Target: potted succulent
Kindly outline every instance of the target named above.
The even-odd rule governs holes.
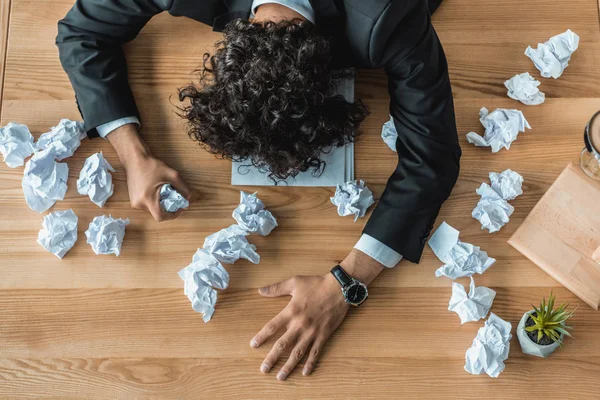
[[[568,331],[571,328],[564,323],[574,314],[575,310],[571,311],[567,311],[568,304],[563,303],[555,310],[553,309],[555,300],[555,296],[551,293],[547,305],[544,297],[539,308],[534,307],[533,310],[526,312],[523,316],[517,328],[517,334],[523,353],[545,358],[561,346],[565,335],[572,337]]]

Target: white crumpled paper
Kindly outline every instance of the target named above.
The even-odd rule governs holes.
[[[515,208],[511,205],[486,183],[482,183],[480,187],[476,191],[481,197],[478,203],[472,212],[472,217],[478,220],[482,225],[482,229],[488,229],[490,234],[499,231],[505,224],[509,222],[509,218],[512,214]]]
[[[212,288],[227,289],[229,282],[229,275],[220,262],[211,254],[205,249],[198,249],[192,258],[192,263],[178,272],[179,277],[184,281],[184,292],[190,301],[194,310],[203,314],[203,318],[204,322],[208,322],[212,317],[217,299],[217,292]]]
[[[455,282],[452,283],[452,295],[449,302],[448,310],[457,313],[461,320],[461,324],[485,318],[491,307],[496,294],[495,291],[486,287],[475,287],[474,279],[471,276],[469,293],[467,294],[463,285]]]
[[[275,218],[265,207],[264,203],[255,194],[249,194],[241,190],[240,195],[240,203],[234,210],[232,215],[240,227],[248,232],[257,233],[263,236],[269,235],[274,228],[278,225]]]
[[[489,318],[479,330],[470,348],[466,351],[465,358],[466,362],[464,367],[467,372],[477,375],[485,372],[491,377],[496,378],[504,370],[505,366],[504,362],[508,357],[510,349],[510,340],[512,336],[510,332],[512,327],[511,323],[503,320],[492,312]]]
[[[59,163],[55,161],[55,156],[52,149],[37,152],[26,164],[22,181],[22,186],[27,205],[34,211],[42,212],[47,210],[54,205],[56,201],[64,199],[65,194],[67,190],[68,168],[67,163]]]
[[[383,140],[390,149],[396,152],[396,143],[398,136],[397,131],[395,127],[393,117],[390,116],[390,120],[383,124],[381,136]]]
[[[35,152],[34,139],[27,126],[12,122],[0,128],[0,152],[2,153],[4,160],[8,167],[15,168],[24,165],[24,160]]]
[[[336,191],[333,197],[330,198],[331,202],[337,207],[338,214],[341,216],[355,215],[354,221],[365,215],[367,210],[374,202],[373,193],[364,185],[364,181],[360,180],[360,182],[356,181],[349,181],[336,187]]]
[[[492,152],[496,153],[502,148],[509,149],[512,142],[517,139],[519,132],[525,132],[525,128],[532,129],[521,111],[514,109],[505,109],[499,108],[491,113],[484,107],[480,111],[480,123],[485,127],[485,132],[483,137],[472,131],[466,135],[468,142],[483,147],[491,147]]]
[[[472,245],[468,243],[464,243],[459,240],[459,232],[444,221],[435,231],[428,242],[435,255],[445,264],[435,272],[436,277],[445,276],[452,279],[463,277],[471,276],[476,273],[482,274],[495,263],[495,259],[488,256],[485,251],[480,250],[480,247]]]
[[[243,258],[255,264],[259,264],[260,256],[256,251],[256,247],[248,242],[246,236],[248,232],[238,225],[234,224],[205,238],[203,248],[217,258],[221,263],[232,264],[239,259]]]
[[[514,199],[523,193],[522,186],[524,178],[520,174],[510,169],[508,169],[500,173],[490,172],[489,175],[492,189],[496,191],[500,197],[507,201]]]
[[[175,189],[169,184],[164,184],[161,188],[159,193],[160,199],[160,205],[162,209],[166,212],[170,212],[172,213],[177,211],[180,209],[185,209],[189,207],[189,202]]]
[[[81,145],[81,140],[85,138],[86,134],[83,127],[83,123],[78,121],[72,121],[68,119],[61,119],[58,125],[51,128],[50,132],[43,133],[38,139],[36,143],[36,148],[38,151],[53,147],[57,160],[61,160],[68,157],[72,156],[77,149]]]
[[[114,254],[118,257],[120,254],[122,243],[125,233],[125,227],[130,223],[129,219],[115,219],[111,216],[102,215],[94,218],[90,223],[88,229],[85,233],[87,239],[87,243],[90,244],[96,255],[105,254]]]
[[[113,194],[113,189],[112,176],[110,172],[116,172],[104,157],[101,151],[88,157],[85,162],[83,167],[80,172],[79,178],[77,184],[78,193],[82,195],[88,195],[92,202],[99,207],[103,207],[108,198]]]
[[[514,77],[504,82],[504,84],[508,91],[508,96],[513,99],[517,100],[526,105],[538,105],[544,103],[545,99],[545,94],[539,90],[540,83],[527,72],[515,75]]]
[[[578,47],[580,37],[569,29],[565,32],[552,37],[545,43],[538,43],[537,50],[529,46],[525,51],[525,55],[530,58],[543,77],[548,78],[552,77],[556,79],[560,77],[569,63],[572,54]]]
[[[38,234],[37,242],[48,251],[54,254],[61,260],[67,252],[73,247],[77,239],[77,230],[78,218],[72,209],[64,211],[57,211],[44,216],[42,227]]]

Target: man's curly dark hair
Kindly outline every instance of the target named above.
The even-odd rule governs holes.
[[[319,159],[320,153],[353,141],[358,133],[358,127],[368,113],[366,106],[360,101],[348,102],[340,95],[333,95],[337,83],[350,75],[349,71],[335,71],[330,68],[330,41],[319,35],[312,24],[299,20],[260,24],[238,19],[229,23],[225,29],[223,40],[216,43],[214,55],[204,54],[203,67],[200,71],[200,85],[193,84],[179,90],[179,100],[189,99],[189,105],[180,108],[181,116],[187,120],[189,135],[208,151],[220,157],[237,161],[246,160],[269,175],[274,181],[283,180],[310,169],[318,175],[325,169],[325,162]]]

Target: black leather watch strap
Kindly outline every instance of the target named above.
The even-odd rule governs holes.
[[[342,287],[346,287],[352,283],[352,279],[345,271],[340,265],[337,265],[331,269],[331,272],[340,284]]]

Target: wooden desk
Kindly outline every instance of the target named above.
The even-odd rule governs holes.
[[[130,210],[123,171],[109,145],[103,140],[85,141],[74,157],[67,160],[70,170],[68,195],[54,209],[74,208],[80,219],[80,240],[62,262],[35,243],[43,216],[26,208],[21,187],[22,169],[10,169],[0,162],[0,397],[8,399],[33,398],[153,399],[388,398],[483,398],[520,399],[540,384],[555,385],[560,375],[562,398],[593,398],[600,389],[600,314],[582,306],[572,321],[575,338],[546,361],[522,355],[515,337],[506,370],[497,380],[464,372],[464,355],[482,322],[460,325],[457,315],[446,310],[451,291],[450,280],[433,276],[440,263],[427,247],[420,266],[405,262],[385,273],[370,288],[371,300],[350,315],[330,341],[314,375],[306,379],[296,370],[285,383],[276,381],[274,373],[264,376],[257,371],[267,349],[253,350],[247,345],[254,333],[286,304],[286,299],[263,299],[255,288],[298,274],[322,274],[343,257],[356,241],[367,219],[339,218],[329,200],[332,190],[320,188],[261,188],[259,194],[281,223],[269,238],[252,238],[263,260],[256,266],[241,261],[229,268],[232,287],[221,294],[214,320],[207,324],[191,308],[176,272],[187,264],[205,236],[232,223],[231,212],[238,202],[239,191],[229,185],[231,165],[202,151],[188,139],[170,101],[176,104],[176,88],[193,79],[192,71],[218,36],[196,22],[163,14],[155,18],[127,48],[132,85],[143,117],[143,135],[155,154],[180,171],[193,190],[196,201],[180,220],[157,225],[148,214]],[[553,288],[559,300],[581,302],[505,242],[567,163],[581,152],[583,126],[600,105],[600,35],[596,0],[479,0],[446,0],[433,19],[449,59],[460,139],[464,152],[460,179],[436,223],[446,221],[461,231],[461,240],[479,245],[499,261],[476,282],[498,291],[492,311],[516,325],[522,314]],[[68,11],[74,0],[1,0],[0,20],[9,24],[6,49],[1,122],[26,122],[36,137],[64,117],[79,118],[70,84],[60,65],[54,41],[57,21]],[[356,177],[364,179],[377,196],[381,194],[396,158],[379,137],[382,124],[389,118],[386,80],[381,71],[359,71],[356,92],[372,109],[356,148]],[[523,53],[527,47],[569,28],[581,35],[581,44],[565,74],[559,80],[542,79],[547,103],[530,108],[507,98],[503,81],[526,70],[539,79],[539,74]],[[511,222],[498,233],[489,235],[470,214],[478,199],[475,190],[491,171],[501,171],[510,167],[525,176],[525,193],[512,203],[516,209]],[[534,129],[520,136],[510,150],[496,154],[467,144],[464,135],[471,130],[482,131],[477,117],[480,106],[521,108]],[[114,195],[102,210],[76,192],[75,181],[86,156],[101,150],[116,169]],[[92,218],[102,213],[131,218],[121,256],[94,256],[83,234]]]

